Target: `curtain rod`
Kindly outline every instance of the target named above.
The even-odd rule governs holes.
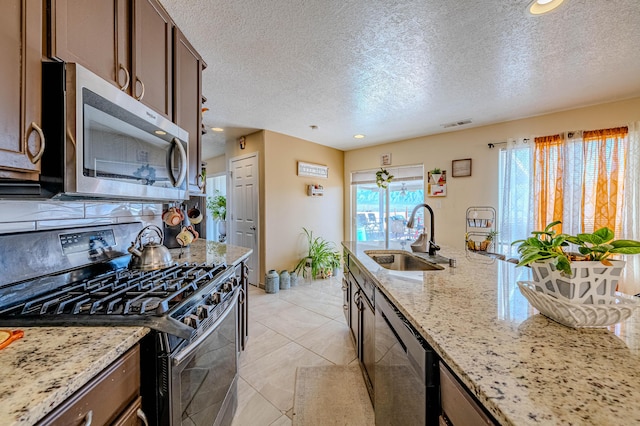
[[[507,144],[507,141],[504,141],[502,142],[488,143],[488,147],[491,149],[495,147],[496,145],[500,145]],[[522,140],[525,143],[527,143],[531,140],[527,138],[526,138]]]

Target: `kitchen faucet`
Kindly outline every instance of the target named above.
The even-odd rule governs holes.
[[[428,252],[429,256],[434,256],[437,250],[440,250],[440,247],[436,245],[434,237],[434,212],[428,204],[420,204],[415,206],[412,212],[409,220],[407,224],[407,228],[413,228],[415,215],[419,208],[424,207],[430,212],[430,238],[427,242],[425,231],[427,227],[424,227],[423,232],[416,241],[411,244],[412,251],[417,252]]]

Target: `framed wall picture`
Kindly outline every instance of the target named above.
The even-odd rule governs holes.
[[[389,166],[392,164],[391,157],[391,153],[386,153],[381,155],[380,160],[381,166]]]
[[[469,159],[465,159],[455,160],[452,161],[452,177],[460,177],[471,176],[472,168],[472,161],[469,157]]]

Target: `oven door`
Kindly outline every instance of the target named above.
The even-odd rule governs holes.
[[[231,302],[224,312],[209,329],[194,341],[171,357],[171,409],[172,425],[223,425],[230,424],[237,407],[237,311],[239,288],[235,289]]]

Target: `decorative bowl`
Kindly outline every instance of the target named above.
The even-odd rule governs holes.
[[[599,300],[606,303],[590,304],[576,303],[553,297],[537,289],[536,283],[527,281],[518,281],[518,285],[521,292],[533,307],[549,318],[559,323],[572,328],[593,327],[605,327],[625,320],[633,314],[634,310],[640,307],[640,298],[624,295],[619,293],[613,296],[599,296]]]

